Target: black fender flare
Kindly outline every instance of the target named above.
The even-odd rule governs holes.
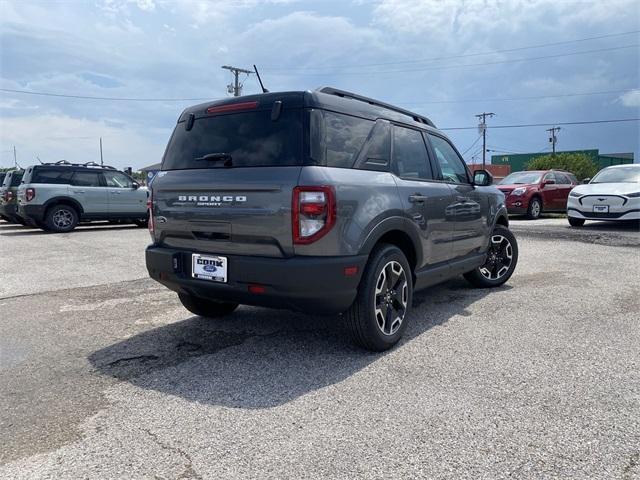
[[[505,225],[508,229],[509,225],[509,221],[508,212],[505,206],[501,206],[498,210],[494,216],[494,218],[492,224],[492,230],[495,228],[498,223]],[[500,223],[499,221],[500,219],[504,219],[504,223]]]
[[[45,202],[43,206],[43,215],[45,215],[48,209],[52,206],[61,203],[67,203],[72,205],[76,210],[81,217],[85,213],[80,203],[76,200],[70,197],[64,196],[58,196],[50,199]]]
[[[421,239],[418,229],[412,221],[407,218],[399,216],[387,217],[381,221],[370,231],[359,250],[359,254],[370,254],[374,247],[383,236],[388,233],[394,231],[398,231],[406,235],[411,241],[416,257],[416,268],[419,268],[423,262],[423,251]]]

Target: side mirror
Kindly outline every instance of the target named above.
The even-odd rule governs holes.
[[[137,182],[133,182],[132,184],[132,188],[135,190],[137,190],[140,186]]]
[[[542,186],[543,188],[547,186],[548,185],[554,185],[556,183],[555,180],[545,180],[544,182],[543,180]]]
[[[583,184],[588,184],[591,180],[591,178],[587,177],[589,178],[584,178],[582,181]]]
[[[488,171],[484,170],[475,170],[473,180],[475,186],[490,186],[493,182],[493,177]]]

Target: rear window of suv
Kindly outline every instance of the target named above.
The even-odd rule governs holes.
[[[228,154],[231,158],[231,166],[236,167],[269,166],[283,166],[300,165],[302,161],[302,148],[303,134],[302,109],[284,109],[277,120],[271,120],[271,110],[256,111],[206,117],[196,119],[191,130],[186,130],[187,121],[178,123],[167,148],[162,165],[162,170],[196,169],[221,167],[225,161],[195,160],[209,154]]]

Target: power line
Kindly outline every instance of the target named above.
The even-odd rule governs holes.
[[[143,102],[172,101],[202,101],[211,100],[211,97],[203,98],[145,98],[109,97],[93,96],[81,95],[59,94],[48,92],[31,91],[23,90],[0,88],[1,92],[25,94],[29,95],[44,96],[67,98],[97,100],[120,101],[139,101]]]
[[[631,89],[604,91],[570,93],[551,95],[529,96],[501,98],[469,99],[454,100],[406,102],[392,102],[399,105],[417,105],[460,103],[489,102],[528,100],[551,98],[615,94],[631,92],[636,91],[632,87]],[[92,100],[119,101],[162,102],[201,101],[211,100],[211,97],[191,98],[146,98],[124,97],[107,97],[83,95],[79,95],[61,94],[49,92],[0,88],[0,92],[13,93],[29,95]]]
[[[588,54],[639,47],[640,44],[632,44],[628,45],[589,50],[559,54],[503,60],[488,62],[448,65],[432,67],[392,70],[380,70],[343,72],[317,73],[297,73],[298,76],[322,76],[345,75],[363,75],[380,74],[403,73],[423,71],[445,70],[455,68],[471,67],[493,65],[533,61],[546,59]],[[281,76],[288,75],[283,73],[272,73],[272,75]]]
[[[557,125],[577,125],[592,124],[613,123],[637,121],[640,121],[640,118],[629,118],[627,119],[597,120],[589,121],[563,122],[553,122],[529,124],[502,125],[486,126],[486,128],[494,129],[509,128],[541,127]],[[477,126],[469,126],[467,127],[449,127],[437,128],[440,130],[470,130],[478,128]]]
[[[487,102],[512,101],[554,98],[597,95],[615,94],[635,91],[635,89],[627,89],[623,90],[603,91],[594,92],[574,93],[551,95],[529,96],[518,97],[500,98],[470,99],[435,101],[413,102],[395,102],[401,105],[418,105],[437,104],[460,103]]]
[[[476,139],[462,154],[463,156],[477,143],[482,136],[480,134]]]
[[[376,63],[333,66],[320,66],[314,68],[333,69],[349,68],[358,67],[381,66],[424,62],[450,59],[455,58],[464,58],[525,50],[553,46],[563,45],[592,40],[629,35],[639,33],[640,30],[625,32],[588,37],[578,39],[563,41],[505,49],[474,53],[444,56],[400,61]],[[308,67],[270,67],[263,70],[275,71],[278,70],[304,70]]]

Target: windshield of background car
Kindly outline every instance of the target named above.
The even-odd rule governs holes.
[[[196,119],[191,130],[186,130],[187,121],[178,123],[167,148],[162,165],[162,170],[198,169],[224,167],[225,159],[216,160],[195,160],[209,154],[225,154],[231,157],[231,167],[288,166],[301,164],[303,134],[302,109],[284,109],[277,120],[271,120],[271,110],[246,112],[206,117]]]
[[[614,168],[607,168],[600,171],[591,181],[592,184],[599,183],[640,183],[640,168],[636,167],[616,167]]]
[[[521,184],[532,184],[539,183],[542,174],[538,172],[516,172],[509,175],[498,183],[504,185]]]

